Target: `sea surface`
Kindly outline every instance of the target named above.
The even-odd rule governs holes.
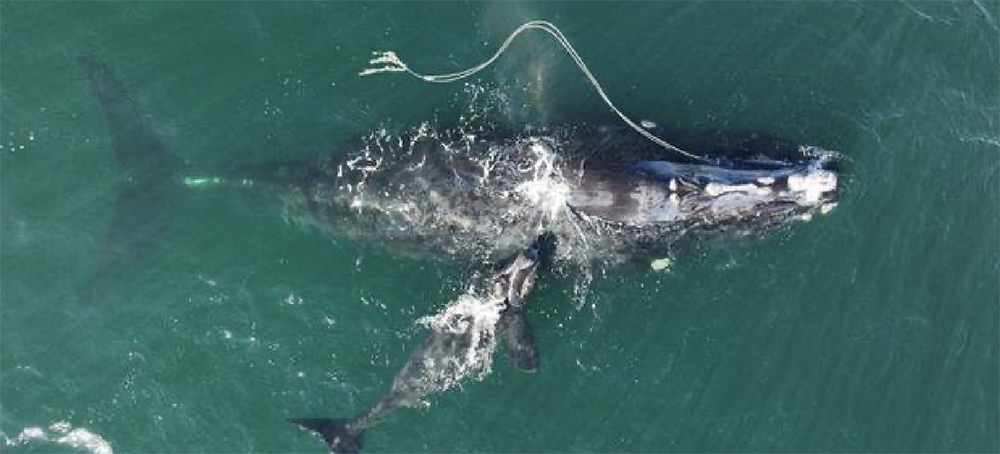
[[[998,452],[1000,445],[1000,3],[982,0],[965,2],[890,1],[602,2],[2,2],[0,13],[0,452],[325,452],[323,441],[285,421],[293,416],[358,416],[385,391],[413,348],[427,335],[415,320],[438,311],[465,289],[468,263],[403,255],[384,245],[331,238],[287,222],[269,198],[251,192],[195,190],[179,200],[145,207],[172,220],[154,239],[157,246],[116,271],[106,292],[94,298],[82,290],[101,267],[125,175],[112,154],[107,123],[75,59],[84,54],[107,64],[136,97],[168,150],[195,170],[350,153],[340,145],[382,128],[447,127],[468,119],[525,127],[596,121],[619,124],[560,46],[540,31],[521,35],[495,64],[463,83],[430,85],[396,73],[359,77],[373,51],[394,50],[417,72],[440,73],[463,70],[488,58],[515,27],[531,19],[548,19],[563,31],[618,106],[630,116],[677,130],[751,130],[840,151],[849,158],[840,205],[827,215],[757,239],[679,251],[666,272],[639,265],[599,269],[582,306],[573,301],[571,280],[543,272],[527,309],[542,357],[536,374],[519,373],[498,355],[490,376],[430,398],[430,408],[398,410],[365,435],[368,452]],[[498,100],[500,109],[474,108],[477,96]]]

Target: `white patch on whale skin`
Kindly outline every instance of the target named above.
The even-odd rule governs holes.
[[[575,207],[609,207],[613,205],[614,201],[614,194],[610,185],[602,182],[586,190],[577,190],[572,193],[569,203]]]
[[[799,204],[814,204],[819,201],[824,193],[832,191],[837,188],[838,180],[837,175],[833,172],[826,170],[815,170],[805,173],[793,174],[789,176],[787,182],[789,190],[804,194]]]
[[[705,188],[706,194],[713,197],[728,193],[735,192],[745,193],[749,195],[767,195],[771,192],[770,188],[763,187],[759,187],[753,184],[730,185],[726,185],[712,182],[707,184]]]
[[[629,195],[634,205],[628,223],[634,225],[640,225],[659,222],[671,222],[680,216],[678,204],[679,198],[677,194],[666,191],[660,185],[652,185],[642,184],[636,186]]]

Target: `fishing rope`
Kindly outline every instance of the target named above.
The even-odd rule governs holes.
[[[541,20],[534,20],[526,23],[517,28],[503,43],[492,57],[480,64],[459,72],[435,75],[427,75],[416,72],[409,68],[393,51],[373,52],[374,58],[368,63],[383,66],[365,69],[358,74],[364,76],[386,72],[405,72],[418,79],[433,83],[450,83],[470,77],[489,66],[504,53],[513,40],[524,31],[532,29],[541,30],[548,33],[564,48],[607,106],[630,127],[652,142],[664,148],[702,162],[711,162],[705,158],[684,150],[672,145],[649,132],[630,119],[615,106],[569,41],[556,26],[549,22]]]

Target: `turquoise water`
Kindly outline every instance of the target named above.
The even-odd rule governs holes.
[[[550,19],[565,32],[622,110],[677,130],[725,129],[758,131],[842,151],[851,158],[841,204],[828,216],[758,239],[680,253],[669,274],[628,266],[597,274],[584,308],[573,306],[570,281],[543,273],[528,310],[543,360],[537,374],[522,374],[499,359],[490,377],[433,397],[430,409],[397,411],[365,436],[369,452],[745,452],[994,452],[1000,450],[1000,325],[1000,30],[998,2],[976,2],[352,3],[96,3],[3,3],[0,7],[0,418],[3,452],[87,451],[56,442],[63,421],[121,452],[324,452],[322,441],[285,422],[287,417],[359,415],[379,396],[425,332],[413,323],[461,294],[467,267],[461,263],[402,256],[378,245],[334,240],[286,223],[268,199],[235,191],[196,191],[163,209],[175,219],[152,251],[116,274],[110,293],[98,299],[80,298],[79,289],[97,271],[124,174],[115,164],[104,119],[74,59],[84,53],[107,63],[137,96],[169,150],[197,169],[348,153],[337,145],[380,128],[457,122],[475,87],[424,84],[398,76],[358,77],[373,50],[395,50],[416,69],[428,73],[461,70],[489,56],[513,28],[530,19]],[[472,81],[509,107],[488,121],[518,125],[614,119],[556,44],[540,33],[521,38],[503,59]],[[42,428],[50,441],[17,439],[32,428]]]

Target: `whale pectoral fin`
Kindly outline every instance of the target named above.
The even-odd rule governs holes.
[[[507,356],[512,365],[522,371],[533,372],[537,370],[539,359],[534,336],[522,309],[511,309],[507,310],[501,317],[498,329],[501,339],[507,343]]]
[[[354,430],[351,426],[351,420],[338,418],[297,418],[288,420],[302,427],[319,433],[327,443],[331,451],[340,454],[348,454],[359,453],[363,442],[363,430]]]

